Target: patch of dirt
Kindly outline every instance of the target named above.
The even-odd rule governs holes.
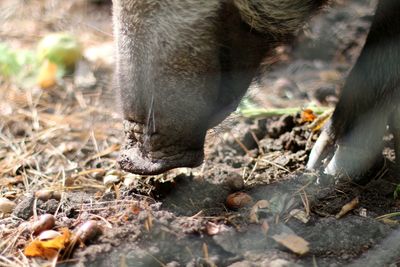
[[[398,220],[400,201],[393,196],[400,178],[395,166],[392,140],[389,133],[385,139],[384,164],[372,173],[372,181],[365,185],[358,185],[346,180],[337,181],[332,177],[304,170],[309,152],[318,135],[309,129],[309,123],[302,122],[300,114],[254,119],[246,119],[237,114],[228,119],[223,126],[210,132],[207,141],[205,162],[200,168],[175,170],[156,177],[141,177],[120,171],[115,162],[123,133],[121,121],[113,106],[112,92],[109,87],[112,77],[111,66],[88,60],[89,70],[97,78],[94,88],[80,88],[73,77],[67,77],[57,87],[47,91],[41,91],[37,88],[20,88],[12,81],[0,79],[0,196],[8,198],[17,204],[12,214],[0,218],[0,266],[23,266],[50,263],[46,260],[26,258],[20,253],[32,239],[28,225],[39,215],[49,213],[54,214],[56,221],[55,229],[66,227],[74,232],[84,221],[95,220],[103,227],[102,235],[77,248],[68,258],[64,254],[58,265],[66,266],[284,266],[393,266],[400,260]],[[353,63],[366,35],[375,1],[359,0],[350,3],[337,1],[335,7],[315,18],[293,47],[282,47],[277,53],[282,61],[269,67],[268,74],[260,79],[254,100],[266,107],[291,107],[316,102],[329,106],[334,105],[345,74]],[[83,36],[84,46],[98,46],[111,40],[107,33],[111,31],[109,5],[96,6],[80,1],[61,2],[45,1],[50,7],[33,0],[25,11],[30,10],[34,15],[21,21],[22,25],[33,23],[32,28],[0,31],[0,37],[16,47],[24,47],[37,42],[37,37],[63,25],[56,23],[70,21],[84,26],[75,28],[74,32]],[[279,235],[297,236],[308,242],[309,253],[300,255],[276,240]],[[35,193],[43,189],[60,193],[62,197],[42,199]],[[234,199],[239,191],[246,200],[233,207],[227,201],[228,196]],[[359,202],[340,218],[336,214],[356,198]],[[82,10],[81,7],[99,12],[86,17],[78,16]],[[10,18],[7,23],[16,22]]]

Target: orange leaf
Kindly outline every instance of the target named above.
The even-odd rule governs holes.
[[[30,244],[28,244],[24,251],[24,255],[32,257],[42,257],[47,259],[51,259],[57,256],[58,252],[63,249],[64,249],[71,239],[71,235],[70,231],[66,228],[61,228],[62,235],[49,240],[41,241],[37,239],[33,240]]]
[[[313,122],[317,117],[311,109],[304,109],[301,113],[301,120],[303,123],[306,122]]]
[[[49,260],[52,259],[57,256],[58,250],[54,249],[44,248],[42,245],[43,242],[39,240],[34,240],[25,248],[24,253],[26,256],[35,257],[41,257],[45,258]]]

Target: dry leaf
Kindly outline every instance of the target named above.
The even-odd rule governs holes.
[[[317,117],[311,109],[304,109],[301,113],[301,121],[302,123],[309,122],[313,122]]]
[[[49,260],[57,256],[59,251],[65,248],[70,241],[71,235],[70,231],[66,228],[62,228],[61,231],[62,235],[49,240],[42,241],[38,239],[33,240],[32,242],[28,244],[24,251],[25,256],[32,257],[40,257],[45,258]]]
[[[54,258],[58,255],[58,249],[46,248],[41,244],[44,242],[48,242],[46,241],[34,240],[25,248],[24,252],[25,256],[30,257],[41,257],[50,260]]]
[[[356,197],[348,203],[343,206],[341,210],[336,216],[335,215],[336,219],[338,219],[342,217],[350,211],[354,209],[358,206],[359,202],[359,198],[357,197]]]
[[[281,234],[272,236],[273,239],[278,243],[284,246],[289,249],[293,252],[299,255],[303,255],[309,252],[309,243],[301,237],[298,236],[294,234],[289,234],[283,233]]]

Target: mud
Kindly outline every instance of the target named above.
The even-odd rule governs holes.
[[[397,223],[392,224],[387,221],[377,220],[378,216],[399,211],[399,202],[392,197],[398,181],[392,159],[386,158],[387,163],[382,175],[373,177],[371,182],[363,186],[346,181],[337,181],[332,177],[303,171],[308,151],[305,144],[311,133],[292,116],[263,120],[261,124],[266,126],[265,137],[258,139],[259,144],[276,144],[264,146],[263,154],[259,147],[247,148],[254,155],[250,156],[234,144],[237,138],[228,138],[216,145],[209,155],[204,167],[177,176],[171,181],[162,183],[153,181],[152,198],[144,197],[135,204],[135,208],[113,204],[111,209],[97,213],[104,218],[112,218],[114,214],[125,214],[124,219],[112,229],[105,229],[105,234],[91,245],[77,252],[73,257],[80,263],[90,266],[304,266],[342,266],[363,261],[363,255],[370,255],[372,251],[382,251],[368,260],[376,264],[364,266],[385,266],[396,261],[400,255],[393,248],[382,257],[383,249],[389,241],[394,247],[396,242],[393,236],[398,236]],[[259,200],[268,200],[273,207],[261,215],[261,220],[269,225],[268,234],[263,233],[263,226],[250,222],[250,211],[252,205],[235,210],[228,209],[225,202],[228,194],[239,191],[246,193],[252,197],[254,203]],[[282,233],[295,234],[310,242],[310,252],[303,256],[298,256],[272,239],[273,235]],[[290,210],[307,208],[311,214],[307,224],[289,216]],[[359,205],[342,218],[334,218],[343,206],[355,197],[359,197]],[[137,188],[122,188],[122,197],[117,201],[138,201]],[[253,129],[260,121],[238,121],[233,130]],[[261,161],[266,156],[269,164],[255,166],[257,160]],[[246,145],[246,133],[239,142]],[[68,217],[75,217],[71,211]],[[247,169],[247,173],[240,170]]]

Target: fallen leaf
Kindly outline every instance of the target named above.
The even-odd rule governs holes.
[[[301,121],[302,123],[309,122],[313,122],[317,117],[311,109],[304,109],[301,113]]]
[[[60,230],[62,235],[56,237],[52,239],[42,241],[38,239],[34,240],[25,247],[24,252],[25,256],[32,257],[40,257],[45,258],[49,260],[55,258],[60,250],[64,249],[71,239],[71,233],[67,228],[63,228]]]
[[[289,234],[283,233],[281,234],[272,236],[273,239],[278,243],[284,246],[289,249],[293,252],[299,255],[303,255],[309,252],[309,243],[301,237],[298,236],[294,234]]]
[[[25,256],[30,257],[41,257],[50,260],[54,258],[58,255],[58,250],[56,249],[49,248],[45,248],[42,243],[47,241],[34,240],[25,248],[24,252]]]
[[[65,246],[70,240],[71,236],[71,232],[66,228],[62,228],[61,230],[61,234],[63,235],[56,237],[56,238],[45,241],[42,241],[42,245],[44,248],[61,249],[65,248]]]
[[[343,206],[341,210],[336,216],[335,215],[336,219],[338,219],[342,217],[350,211],[354,209],[358,206],[359,202],[359,198],[357,197],[356,197],[353,199],[348,203]]]

